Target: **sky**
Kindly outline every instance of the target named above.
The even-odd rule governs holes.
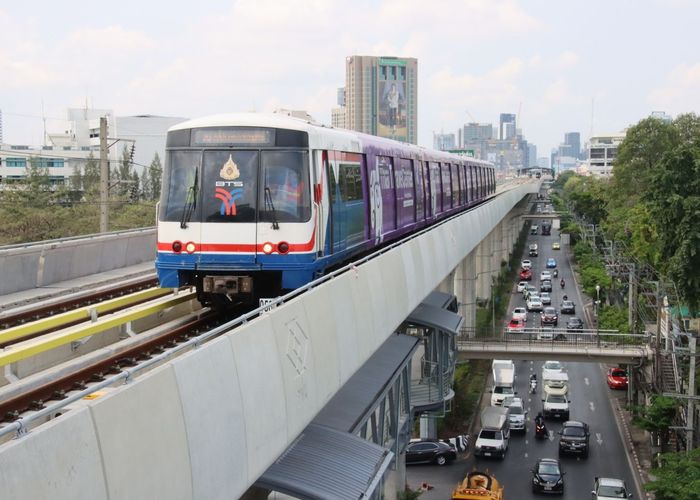
[[[498,123],[499,113],[516,113],[525,139],[538,146],[538,156],[548,156],[550,149],[563,142],[564,132],[579,131],[584,142],[589,136],[620,131],[657,110],[674,115],[700,111],[700,0],[391,0],[121,0],[117,3],[75,0],[36,0],[29,2],[0,0],[0,103],[5,143],[41,145],[44,127],[52,133],[64,130],[67,107],[111,108],[117,116],[151,114],[192,118],[219,113],[247,111],[267,112],[281,107],[306,110],[318,121],[330,124],[330,109],[336,105],[337,88],[345,85],[345,58],[351,54],[418,58],[418,144],[432,148],[432,132],[454,132],[466,122]]]

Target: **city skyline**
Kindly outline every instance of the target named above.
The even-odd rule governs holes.
[[[330,124],[338,86],[344,81],[345,59],[352,54],[387,55],[416,58],[421,66],[418,78],[418,143],[431,148],[433,131],[456,131],[471,122],[498,124],[500,113],[514,114],[523,135],[543,153],[559,146],[566,131],[581,131],[581,146],[591,136],[617,132],[658,110],[674,115],[700,110],[700,56],[693,50],[700,38],[692,24],[700,13],[700,4],[684,0],[557,3],[543,1],[487,0],[442,1],[430,6],[414,0],[357,1],[293,0],[286,2],[209,0],[206,10],[195,11],[184,1],[142,3],[126,0],[120,9],[74,1],[59,5],[49,1],[0,6],[0,60],[4,141],[10,143],[41,144],[45,121],[48,131],[61,131],[66,107],[112,108],[119,115],[145,114],[193,117],[224,112],[271,111],[276,108],[305,109],[320,122]],[[337,28],[339,18],[345,26],[362,26],[362,33]]]

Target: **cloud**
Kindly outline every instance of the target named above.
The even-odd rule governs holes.
[[[154,41],[142,33],[135,31],[130,31],[125,29],[120,26],[109,26],[102,28],[86,28],[73,31],[68,36],[65,42],[66,48],[77,48],[84,51],[96,51],[100,50],[119,51],[131,51],[149,49],[155,46]]]
[[[651,91],[648,96],[648,100],[654,109],[662,109],[673,113],[677,113],[700,110],[700,77],[700,62],[692,64],[682,64],[674,68],[667,77],[665,83],[661,86]]]
[[[0,74],[2,77],[0,80],[0,89],[5,88],[38,88],[55,83],[58,79],[58,75],[48,67],[23,60],[12,58],[0,51]]]
[[[574,66],[578,63],[579,59],[578,55],[572,51],[566,51],[561,53],[558,60],[558,64],[560,68],[569,68]]]

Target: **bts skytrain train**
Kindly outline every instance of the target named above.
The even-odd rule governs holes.
[[[168,130],[162,195],[159,206],[156,268],[161,287],[195,286],[201,303],[218,306],[278,296],[283,290],[295,289],[356,256],[428,226],[480,202],[495,192],[494,170],[489,163],[351,131],[326,127],[283,115],[231,114],[196,119],[179,124]]]

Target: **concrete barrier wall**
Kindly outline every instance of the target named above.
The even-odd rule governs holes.
[[[244,493],[293,441],[318,412],[433,288],[473,249],[530,189],[526,184],[490,204],[446,224],[308,292],[256,320],[162,366],[91,404],[89,412],[71,413],[0,449],[0,491],[12,493],[8,498],[31,499],[50,495],[56,500],[73,498],[146,499],[156,498],[211,499],[235,498]],[[17,473],[12,463],[20,458],[24,472]]]
[[[14,245],[0,248],[0,295],[26,290],[80,277],[129,266],[155,259],[156,239],[156,228],[145,229],[66,239],[45,241],[28,245]]]

